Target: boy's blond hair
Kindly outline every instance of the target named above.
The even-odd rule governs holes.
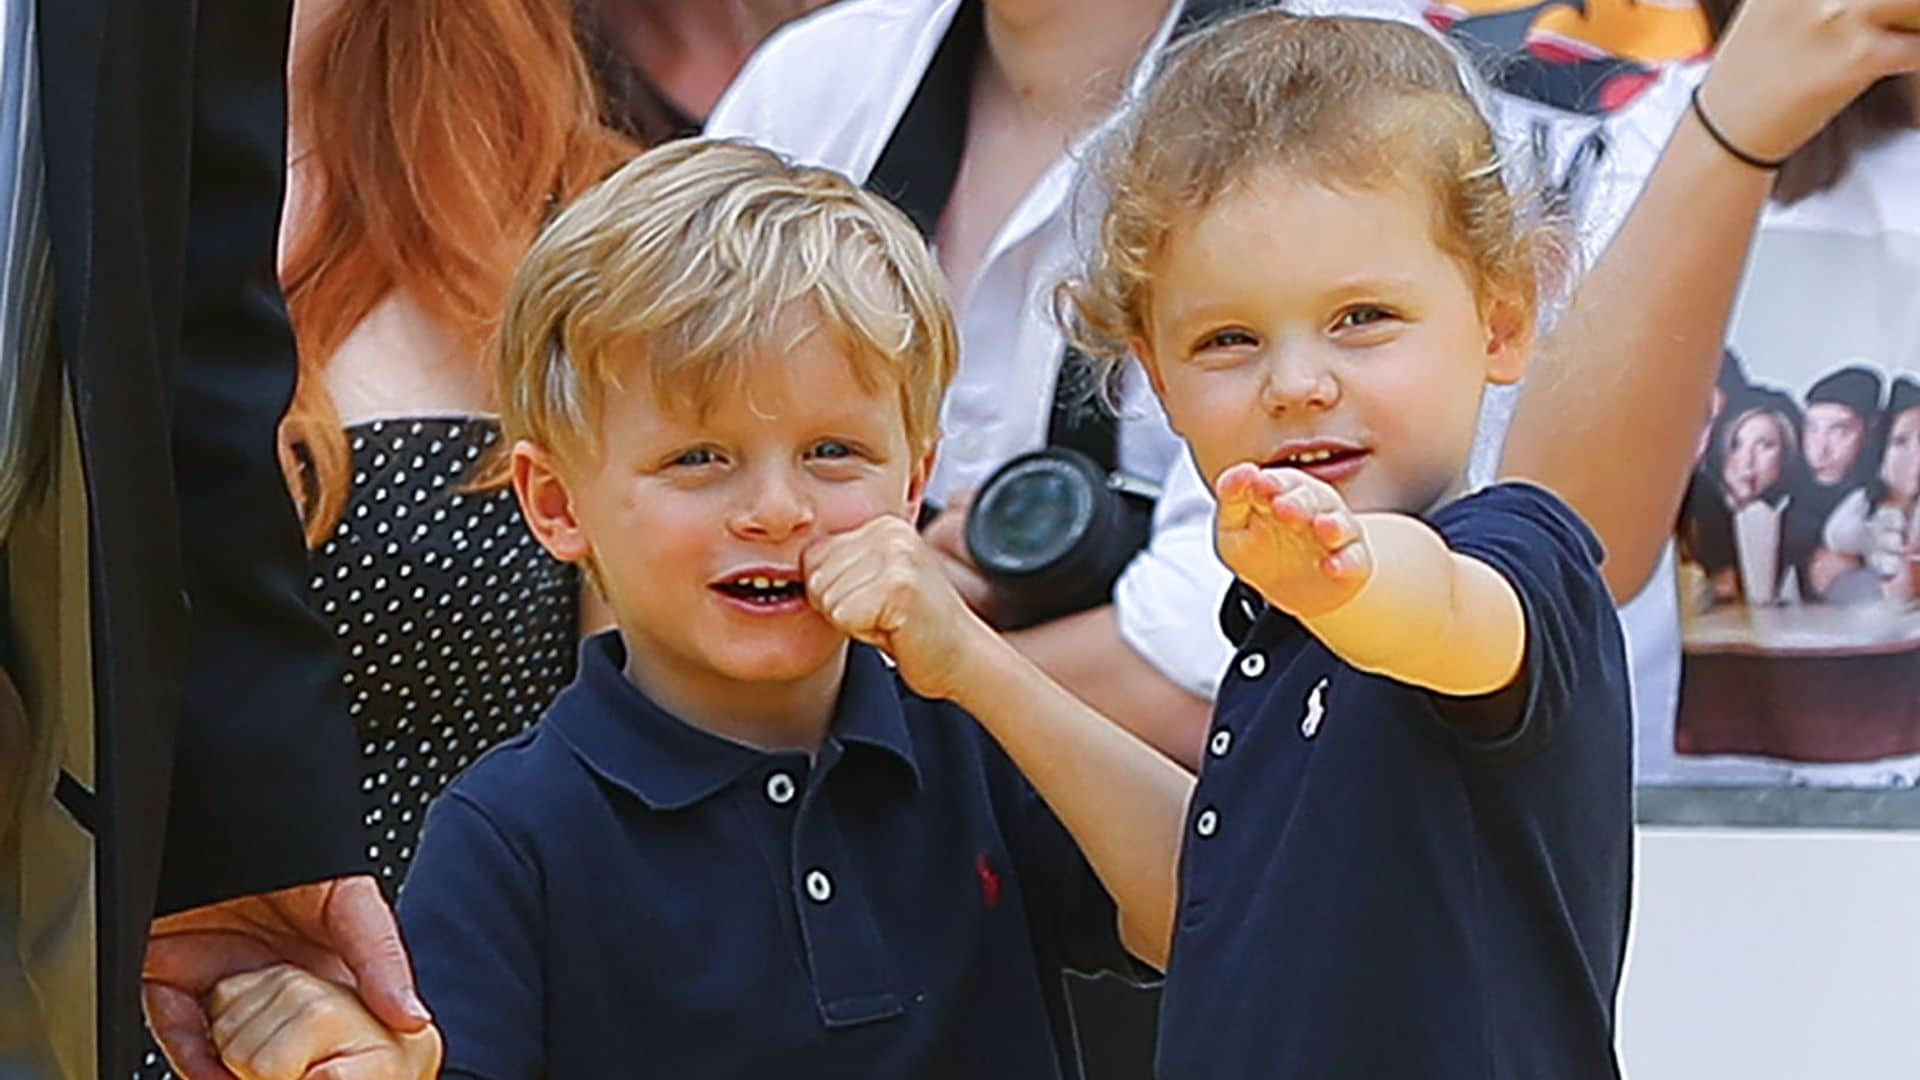
[[[740,392],[752,376],[753,359],[793,345],[772,339],[783,312],[796,303],[810,305],[811,325],[833,335],[852,359],[859,382],[870,389],[897,383],[908,437],[916,456],[930,451],[937,440],[939,406],[956,364],[957,340],[941,276],[920,236],[902,213],[834,171],[790,164],[769,151],[737,142],[690,140],[665,145],[637,157],[569,206],[538,236],[513,279],[497,341],[499,393],[507,444],[524,437],[569,460],[593,453],[604,394],[637,370],[667,406],[701,414],[726,392]]]

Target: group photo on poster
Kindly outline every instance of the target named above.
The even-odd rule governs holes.
[[[1677,583],[1683,646],[1679,703],[1671,745],[1676,762],[1718,755],[1748,756],[1787,764],[1786,782],[1819,786],[1909,786],[1920,773],[1920,426],[1920,315],[1912,299],[1920,289],[1920,232],[1885,227],[1870,233],[1838,211],[1871,209],[1870,190],[1856,189],[1789,208],[1761,234],[1731,332],[1677,531]],[[1920,159],[1910,145],[1900,166]]]

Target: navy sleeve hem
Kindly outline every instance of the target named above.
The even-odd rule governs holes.
[[[1604,605],[1611,617],[1611,599],[1598,567],[1605,554],[1596,536],[1574,511],[1549,490],[1527,483],[1501,483],[1449,505],[1435,515],[1434,524],[1455,551],[1486,563],[1510,583],[1520,601],[1526,628],[1526,650],[1514,685],[1474,699],[1429,695],[1436,720],[1447,728],[1460,747],[1490,761],[1526,756],[1553,740],[1555,719],[1568,710],[1567,694],[1589,641],[1581,629],[1595,605]],[[1473,731],[1474,721],[1484,721],[1488,709],[1507,707],[1501,696],[1522,698],[1513,704],[1513,722],[1500,735],[1486,736]]]

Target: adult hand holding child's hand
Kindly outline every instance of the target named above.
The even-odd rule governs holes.
[[[367,1011],[353,992],[293,965],[283,964],[225,979],[209,994],[210,1032],[226,1066],[240,1080],[425,1080],[438,1074],[442,1051],[441,1036],[431,1025],[414,1034],[391,1032]]]
[[[1358,520],[1335,488],[1297,469],[1265,469],[1243,462],[1224,471],[1215,485],[1218,499],[1217,546],[1223,561],[1243,580],[1261,592],[1270,603],[1300,618],[1312,618],[1338,608],[1357,594],[1373,573],[1372,557]]]
[[[969,646],[992,632],[968,607],[943,572],[938,557],[909,522],[888,515],[814,544],[801,557],[809,601],[833,626],[854,639],[887,652],[913,691],[929,698],[950,698],[958,691]]]

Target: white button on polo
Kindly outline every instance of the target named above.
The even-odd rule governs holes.
[[[768,799],[776,805],[787,805],[796,795],[796,785],[791,776],[784,772],[774,772],[766,779],[765,792]]]
[[[1214,836],[1218,826],[1218,814],[1213,808],[1204,809],[1195,821],[1195,829],[1198,835],[1204,838]]]
[[[1266,659],[1263,653],[1256,652],[1246,654],[1242,659],[1239,666],[1241,674],[1246,678],[1251,680],[1260,678],[1266,669]]]
[[[1210,753],[1217,758],[1222,758],[1228,753],[1232,742],[1232,735],[1230,730],[1224,728],[1215,732],[1210,741],[1209,746]]]
[[[809,897],[817,903],[826,903],[832,898],[833,888],[831,880],[824,870],[814,869],[807,873],[804,880],[805,888]]]

